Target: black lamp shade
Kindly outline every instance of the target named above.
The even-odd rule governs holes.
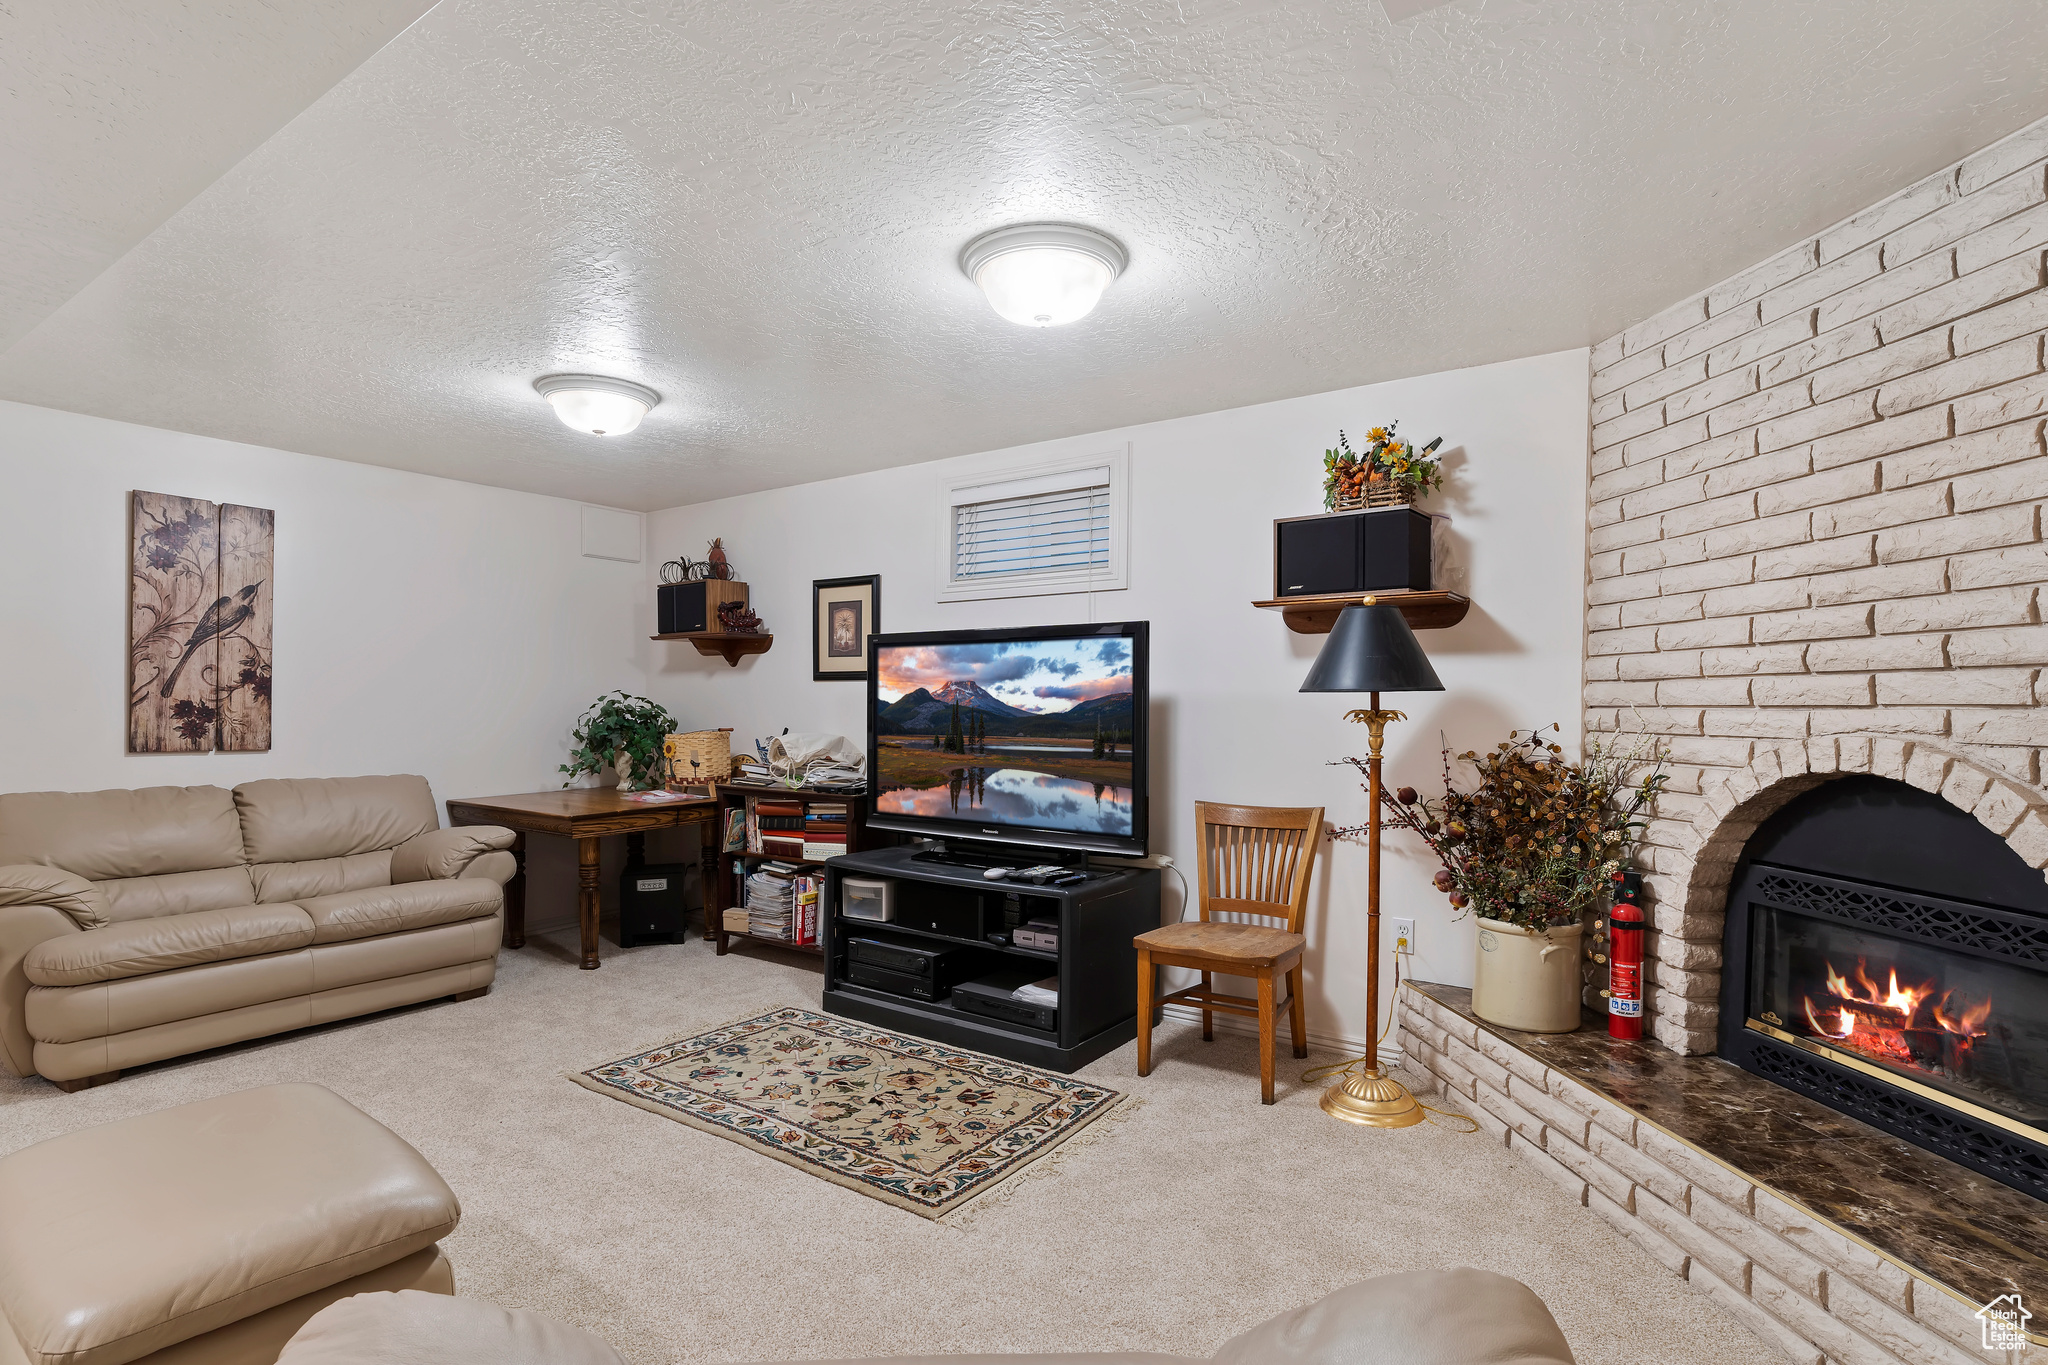
[[[1299,691],[1364,693],[1445,690],[1399,608],[1383,603],[1350,605],[1343,609]]]

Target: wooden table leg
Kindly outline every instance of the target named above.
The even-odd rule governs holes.
[[[522,831],[516,835],[510,850],[515,858],[515,872],[504,887],[504,945],[514,949],[523,948],[525,941],[525,907],[527,883],[526,864],[526,836]]]
[[[596,837],[583,837],[578,840],[579,854],[579,918],[581,946],[581,968],[587,970],[599,968],[600,864],[600,840]]]
[[[700,901],[704,918],[704,931],[706,939],[714,939],[717,935],[713,919],[720,914],[716,904],[717,898],[719,852],[722,844],[722,824],[708,820],[698,823],[700,842]]]

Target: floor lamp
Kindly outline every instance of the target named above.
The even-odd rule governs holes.
[[[1382,747],[1386,723],[1405,718],[1402,712],[1380,709],[1381,692],[1440,691],[1444,688],[1399,608],[1366,596],[1363,603],[1344,607],[1300,690],[1304,692],[1370,693],[1370,709],[1350,711],[1346,718],[1367,725],[1370,748],[1368,764],[1368,935],[1369,939],[1368,1040],[1363,1073],[1350,1074],[1326,1091],[1319,1102],[1324,1111],[1344,1121],[1375,1127],[1404,1127],[1423,1121],[1423,1109],[1403,1084],[1381,1071],[1378,1060]]]

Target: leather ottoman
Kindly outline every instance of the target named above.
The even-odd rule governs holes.
[[[417,1289],[453,1294],[453,1274],[435,1244],[456,1226],[461,1211],[453,1192],[415,1148],[322,1086],[290,1083],[240,1092],[70,1133],[0,1159],[0,1365],[196,1365],[200,1361],[270,1363],[305,1320],[332,1302],[364,1291]]]

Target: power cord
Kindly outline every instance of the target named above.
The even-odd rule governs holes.
[[[1185,912],[1191,898],[1191,892],[1185,877],[1169,855],[1157,855],[1156,862],[1160,868],[1172,872],[1179,881],[1182,888],[1182,897],[1175,923],[1184,922]]]
[[[1367,1059],[1361,1054],[1341,1061],[1321,1065],[1304,1070],[1300,1079],[1306,1084],[1314,1084],[1354,1075]],[[1436,1108],[1420,1101],[1419,1096],[1416,1103],[1427,1114],[1433,1116],[1425,1121],[1436,1127],[1440,1118],[1470,1125],[1453,1131],[1471,1133],[1479,1131],[1480,1125],[1468,1115]],[[1385,1042],[1392,1029],[1394,1017],[1393,1001],[1398,1000],[1398,990],[1401,980],[1401,959],[1405,954],[1397,951],[1395,955],[1395,973],[1386,1026],[1377,1033],[1376,1046]]]

